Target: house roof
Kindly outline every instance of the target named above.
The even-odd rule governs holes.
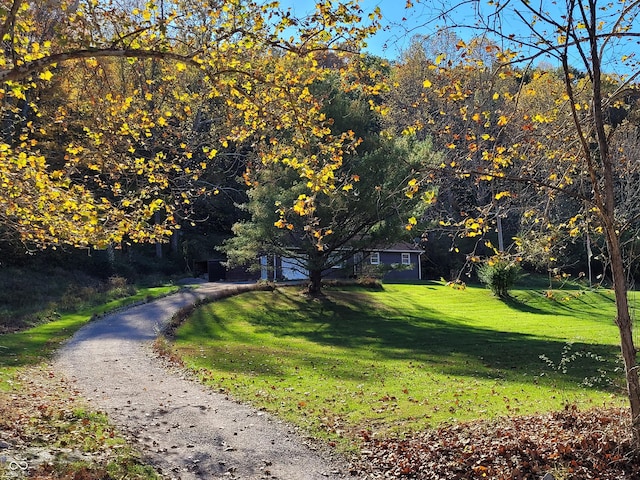
[[[376,251],[398,253],[424,253],[424,250],[421,249],[414,244],[409,242],[400,242],[385,246],[377,246],[370,251]]]

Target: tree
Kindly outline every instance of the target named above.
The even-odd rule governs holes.
[[[633,52],[636,39],[639,35],[637,22],[640,4],[634,1],[623,1],[599,5],[596,0],[584,1],[570,0],[562,5],[533,4],[526,1],[494,5],[494,10],[478,10],[478,26],[501,41],[505,47],[496,52],[499,65],[494,74],[522,78],[520,90],[509,99],[512,109],[504,110],[491,124],[501,127],[517,126],[509,142],[498,151],[492,143],[474,144],[482,153],[484,162],[481,169],[465,164],[456,169],[458,175],[472,176],[479,181],[493,182],[497,179],[505,185],[526,184],[534,186],[545,199],[553,202],[572,201],[573,211],[560,223],[571,235],[578,235],[581,230],[602,235],[605,239],[617,310],[616,321],[619,331],[632,423],[631,431],[635,445],[640,448],[640,384],[627,294],[629,267],[629,256],[624,243],[627,236],[638,229],[638,217],[623,208],[638,201],[638,192],[626,188],[628,178],[636,177],[638,160],[635,148],[629,148],[627,132],[633,128],[625,122],[623,115],[612,121],[617,109],[629,110],[628,95],[636,89],[637,61],[632,54],[616,56],[616,52]],[[518,109],[518,102],[526,97],[527,87],[535,85],[513,66],[520,65],[525,69],[540,58],[553,58],[560,66],[562,85],[557,92],[548,89],[538,95],[551,97],[553,108],[545,115],[542,110],[533,116]],[[523,215],[536,223],[561,220],[550,217],[543,211],[532,208]],[[584,78],[575,77],[576,68],[586,73]],[[507,196],[512,193],[506,188],[497,195]],[[519,34],[507,28],[517,23]],[[464,130],[457,135],[466,136]]]
[[[421,201],[414,194],[415,175],[422,162],[438,160],[429,142],[406,138],[394,140],[381,135],[379,121],[371,110],[366,96],[341,92],[333,85],[316,86],[319,97],[325,99],[325,112],[332,120],[332,134],[340,136],[343,131],[352,130],[361,143],[355,152],[346,156],[343,165],[333,173],[338,188],[328,192],[316,192],[312,210],[305,208],[307,181],[294,172],[275,167],[262,171],[259,180],[249,193],[250,200],[246,207],[251,216],[251,220],[234,225],[235,237],[228,242],[226,250],[232,265],[256,263],[259,255],[274,254],[294,259],[300,269],[309,273],[310,280],[308,292],[313,295],[320,294],[322,278],[332,269],[352,261],[354,254],[370,248],[395,242],[407,235],[419,215]],[[295,209],[307,210],[302,216]],[[285,207],[294,204],[293,210]]]
[[[451,275],[451,280],[459,280],[461,273],[471,274],[474,263],[482,253],[489,252],[484,243],[492,242],[501,252],[509,247],[503,244],[505,225],[511,228],[517,207],[512,196],[496,195],[503,190],[498,182],[478,182],[476,176],[459,173],[460,167],[473,171],[482,171],[486,162],[485,155],[500,159],[509,141],[509,133],[498,122],[508,101],[517,90],[518,84],[511,76],[497,75],[496,44],[481,37],[466,42],[449,31],[429,37],[415,36],[407,52],[403,53],[392,72],[394,88],[385,95],[386,105],[389,110],[387,124],[396,133],[416,131],[419,136],[431,136],[438,149],[446,153],[436,175],[432,175],[431,183],[438,191],[437,197],[423,220],[430,225],[425,234],[434,246],[444,237],[451,270],[447,269],[443,276]],[[461,262],[450,261],[461,250],[460,242],[468,244]]]
[[[364,18],[357,2],[318,2],[314,13],[304,18],[294,18],[290,12],[279,8],[278,2],[182,0],[104,2],[91,0],[13,0],[0,7],[0,35],[4,47],[0,55],[1,109],[4,128],[0,146],[0,220],[4,231],[31,245],[104,245],[121,241],[154,241],[168,237],[178,225],[175,218],[178,207],[202,191],[197,183],[208,163],[215,162],[217,154],[234,145],[250,145],[265,166],[288,157],[292,147],[278,144],[272,132],[287,129],[296,148],[325,143],[327,127],[309,87],[329,71],[316,60],[320,51],[334,51],[338,57],[359,52],[365,37],[376,29],[379,11]],[[211,120],[224,127],[218,135],[211,134],[206,145],[181,142],[169,149],[144,149],[150,138],[169,137],[167,129],[179,122],[196,122],[200,111],[194,107],[195,97],[219,104],[220,117]],[[307,175],[314,189],[332,188],[327,172],[338,167],[350,139],[334,139],[324,147],[335,154],[323,157],[327,164],[303,162],[293,167]],[[71,114],[63,104],[52,110],[43,107],[43,91],[53,85],[72,89],[76,100],[90,107]],[[144,83],[118,90],[104,78],[128,68],[156,69]],[[72,125],[84,135],[58,147],[58,152],[45,152],[39,140],[51,130]],[[82,98],[83,80],[99,84],[91,98]],[[168,188],[168,175],[182,179],[180,189]],[[168,109],[158,112],[159,96],[163,95]]]

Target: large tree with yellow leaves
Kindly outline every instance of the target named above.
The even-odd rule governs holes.
[[[195,196],[208,193],[198,179],[219,153],[241,145],[258,154],[260,166],[280,162],[293,168],[307,181],[310,199],[317,192],[333,190],[333,175],[353,139],[346,135],[328,140],[328,121],[308,87],[326,76],[328,69],[320,60],[324,52],[331,51],[338,57],[359,52],[367,36],[376,29],[379,11],[365,16],[356,1],[336,2],[320,1],[309,15],[297,19],[276,2],[181,0],[118,1],[112,0],[12,0],[0,4],[0,83],[1,132],[0,141],[0,226],[4,236],[38,247],[61,244],[102,246],[123,241],[155,241],[168,237],[176,226],[175,210]],[[184,134],[172,140],[180,125],[210,124],[206,143]],[[343,73],[358,62],[339,62],[338,71]],[[320,150],[327,154],[320,156],[306,154]],[[52,102],[49,95],[57,95],[59,102]]]

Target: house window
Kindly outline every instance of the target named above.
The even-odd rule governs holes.
[[[404,265],[409,265],[411,264],[410,253],[402,253],[401,256],[401,264]]]
[[[379,265],[380,263],[380,256],[379,252],[371,252],[370,255],[370,264],[375,265]]]

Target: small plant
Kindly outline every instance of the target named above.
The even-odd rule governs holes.
[[[445,283],[446,286],[451,288],[455,290],[465,290],[466,288],[466,283],[459,279],[456,279]]]
[[[576,362],[579,358],[586,359],[590,359],[595,362],[602,364],[606,364],[606,359],[595,353],[589,351],[573,350],[573,342],[567,342],[563,347],[560,360],[556,363],[544,354],[538,357],[551,369],[566,375],[571,364]],[[604,368],[597,368],[598,375],[587,376],[582,380],[582,385],[586,387],[603,386],[611,386],[613,383],[608,371]],[[614,371],[618,374],[618,367]]]
[[[489,287],[496,296],[500,298],[509,298],[509,291],[514,285],[520,275],[521,269],[519,263],[502,257],[494,257],[479,266],[477,273],[480,281]]]

